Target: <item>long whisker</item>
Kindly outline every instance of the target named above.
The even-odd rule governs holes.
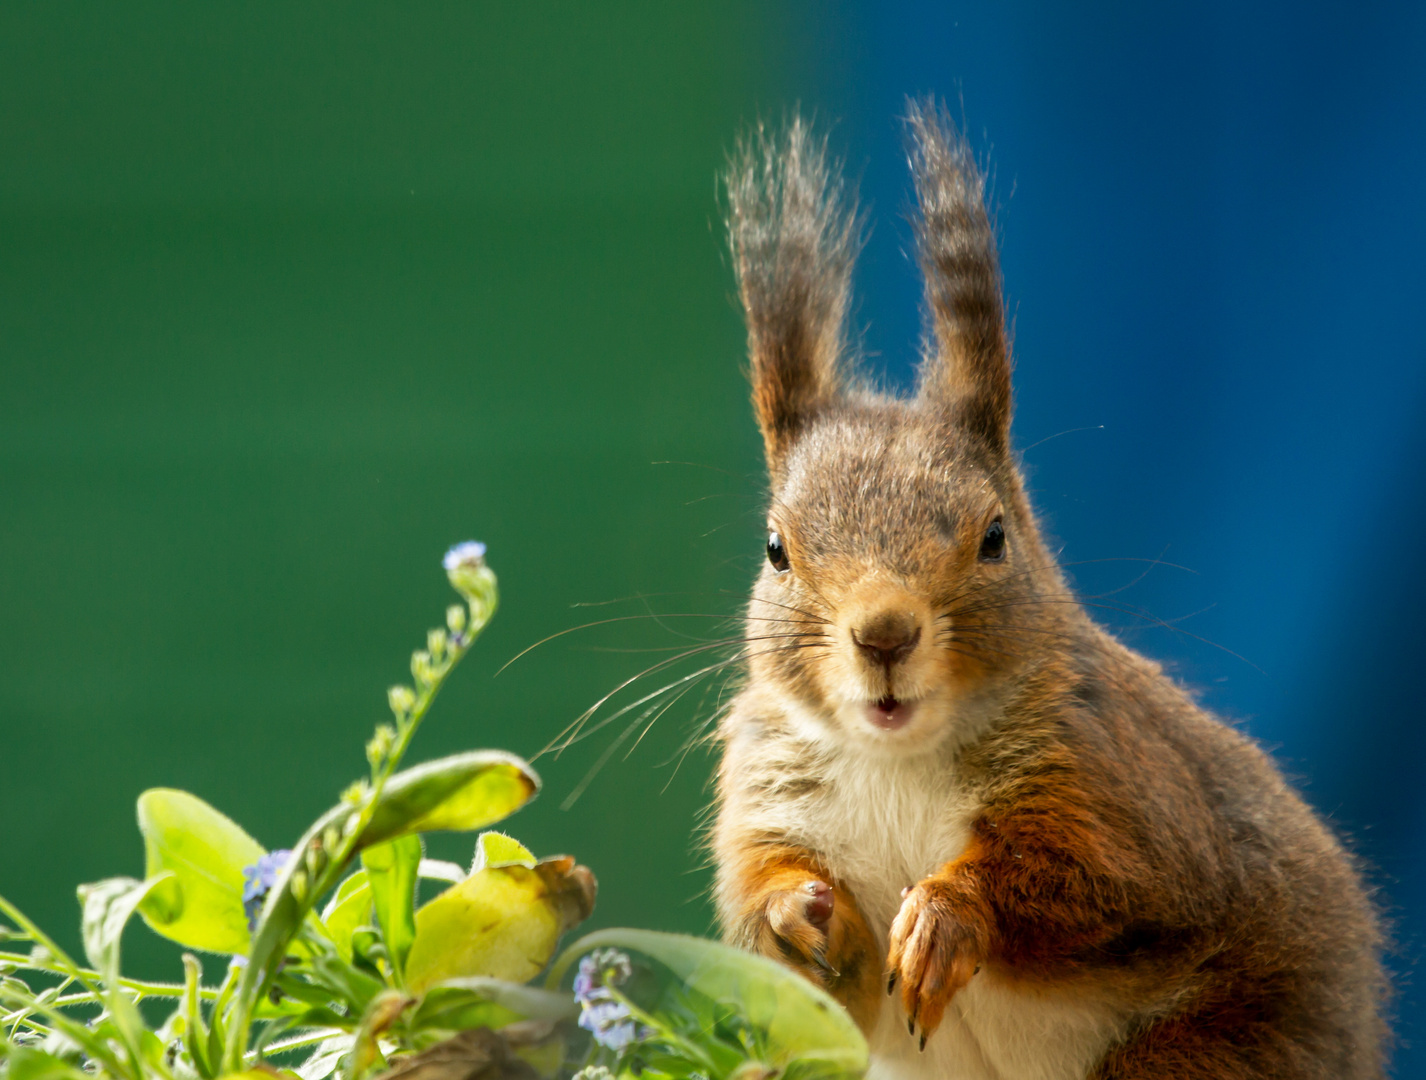
[[[603,721],[591,731],[581,735],[581,731],[587,723],[610,699],[635,682],[689,657],[717,649],[759,641],[806,637],[802,634],[776,634],[750,638],[739,637],[726,639],[701,645],[664,659],[625,680],[597,701],[562,731],[530,760],[536,759],[548,752],[560,753],[570,745],[603,726],[608,720]],[[735,662],[739,657],[723,663]],[[614,718],[625,714],[617,713]]]
[[[560,805],[561,810],[568,811],[588,787],[597,775],[627,737],[653,711],[653,717],[630,749],[630,753],[651,727],[668,709],[692,689],[691,685],[681,690],[666,703],[656,703],[634,720],[600,755],[582,779]]]
[[[743,662],[749,655],[740,655],[711,664],[660,688],[602,718],[594,725],[573,732],[556,747],[553,743],[539,754],[553,748],[557,756],[570,746],[591,736],[641,706],[654,702],[633,724],[629,730],[638,725],[653,710],[659,707],[657,699],[675,690],[680,690],[675,700],[694,686],[698,680],[714,672]],[[809,647],[800,645],[774,647],[750,655],[757,656]],[[580,720],[580,726],[593,715],[588,711]],[[600,768],[612,750],[602,755],[599,761]],[[616,747],[628,734],[627,730],[616,742]]]
[[[795,620],[682,612],[680,613],[648,613],[613,617],[594,621],[559,631],[542,638],[519,652],[498,669],[495,674],[498,675],[515,662],[534,649],[551,641],[575,632],[612,624],[651,619],[692,618],[736,622],[745,617],[751,621],[798,623]]]
[[[1120,605],[1113,605],[1088,602],[1072,595],[1040,597],[1014,598],[946,614],[952,617],[962,617],[966,615],[1015,607],[1031,607],[1039,605],[1060,604],[1114,612],[1143,620],[1149,624],[1189,638],[1225,653],[1270,678],[1265,670],[1237,652],[1209,639],[1193,633],[1149,613]]]
[[[620,708],[592,725],[587,725],[595,713],[613,694],[607,695],[583,714],[547,747],[530,759],[534,760],[552,750],[557,757],[571,746],[595,734],[611,723],[639,707],[677,687],[717,670],[742,661],[744,657],[736,656],[711,664],[660,688]]]
[[[1107,557],[1096,559],[1078,560],[1061,563],[1050,561],[1029,567],[1016,573],[1002,576],[981,583],[941,602],[942,606],[949,607],[982,590],[1026,577],[1056,567],[1065,568],[1121,562],[1142,563],[1147,564],[1145,571],[1129,585],[1137,584],[1153,567],[1163,567],[1180,570],[1197,575],[1197,571],[1182,565],[1165,561],[1161,558],[1151,559],[1139,557]],[[1121,591],[1130,586],[1123,586],[1111,592]]]

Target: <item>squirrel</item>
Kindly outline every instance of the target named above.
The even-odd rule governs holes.
[[[730,247],[748,332],[753,402],[770,478],[767,555],[747,608],[746,680],[719,723],[713,895],[725,940],[789,964],[841,1001],[869,1039],[872,1076],[1023,1080],[1220,1080],[1383,1077],[1387,1043],[1384,930],[1356,862],[1253,742],[1202,709],[1158,664],[1132,651],[1089,617],[1042,538],[1011,443],[1011,364],[996,242],[975,157],[941,105],[911,102],[907,118],[928,329],[916,390],[908,397],[872,391],[848,372],[846,318],[862,220],[821,140],[797,117],[776,134],[760,127],[740,142],[726,177]]]

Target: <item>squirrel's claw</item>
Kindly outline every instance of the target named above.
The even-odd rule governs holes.
[[[812,960],[821,970],[834,977],[840,977],[840,972],[829,964],[825,956],[825,952],[823,948],[812,949],[811,956]]]
[[[910,890],[892,926],[890,948],[887,963],[889,993],[900,987],[910,1035],[917,1036],[919,1026],[922,1047],[938,1028],[951,997],[968,983],[980,966],[982,951],[968,929],[957,919],[951,891],[945,882],[932,877]]]

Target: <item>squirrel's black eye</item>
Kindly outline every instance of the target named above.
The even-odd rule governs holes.
[[[790,565],[784,545],[778,532],[772,531],[769,535],[766,551],[769,562],[778,573],[788,571]]]
[[[979,551],[979,558],[983,561],[1000,561],[1005,556],[1006,538],[1002,522],[998,519],[990,524],[983,537]]]

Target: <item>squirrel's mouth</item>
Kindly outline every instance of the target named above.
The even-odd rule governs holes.
[[[868,719],[874,726],[884,730],[898,730],[911,721],[916,703],[904,701],[888,695],[868,705],[866,711]]]

